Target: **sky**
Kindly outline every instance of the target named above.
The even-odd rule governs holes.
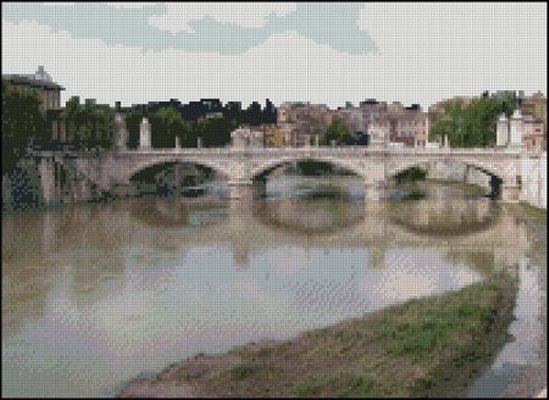
[[[399,101],[406,105],[419,102],[424,108],[440,100],[460,95],[478,95],[486,90],[523,90],[528,94],[540,91],[547,94],[547,6],[545,2],[457,3],[290,3],[286,2],[264,3],[107,3],[28,3],[2,2],[2,74],[32,74],[41,64],[54,80],[66,88],[62,95],[62,104],[74,95],[113,105],[116,100],[125,105],[175,99],[185,102],[206,98],[219,98],[223,101],[242,101],[244,106],[255,100],[263,103],[267,97],[277,105],[285,101],[307,101],[326,104],[332,108],[372,98],[388,102]]]

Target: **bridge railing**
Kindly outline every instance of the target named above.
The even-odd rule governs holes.
[[[297,154],[311,154],[334,155],[351,154],[355,155],[364,154],[391,154],[395,155],[404,154],[410,155],[417,154],[452,154],[456,155],[463,154],[507,154],[511,155],[520,154],[540,154],[536,151],[528,151],[519,148],[515,149],[505,148],[501,149],[492,147],[488,148],[392,148],[385,147],[375,148],[362,146],[312,146],[308,147],[260,147],[256,148],[252,147],[239,148],[231,147],[205,148],[176,148],[154,149],[145,149],[127,150],[118,153],[121,154],[134,154],[169,155],[173,154],[198,155],[220,155],[241,154],[256,155]]]
[[[45,150],[32,152],[34,156],[49,157],[56,155],[64,155],[68,157],[94,158],[111,155],[171,155],[208,156],[253,155],[275,156],[280,155],[311,155],[334,156],[352,155],[352,156],[381,154],[386,155],[435,155],[439,154],[456,155],[521,155],[531,157],[537,157],[546,155],[546,151],[534,150],[528,150],[524,148],[416,148],[393,148],[385,147],[375,148],[363,146],[312,146],[308,147],[268,147],[258,148],[250,147],[242,148],[228,147],[206,148],[160,148],[114,151],[105,151],[99,155],[96,153],[72,151],[58,152]]]

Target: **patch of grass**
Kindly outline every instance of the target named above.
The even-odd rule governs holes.
[[[260,358],[264,358],[272,354],[272,349],[262,349],[257,352],[257,357]]]
[[[303,381],[296,383],[293,387],[293,392],[295,395],[303,397],[308,396],[315,396],[319,395],[322,389],[325,385],[326,379],[324,376],[315,374],[310,376]]]
[[[520,204],[522,208],[526,213],[527,215],[531,217],[535,220],[541,222],[547,222],[547,210],[542,209],[534,206],[527,203],[521,202]]]
[[[260,371],[264,368],[260,365],[252,363],[245,363],[237,366],[231,369],[231,375],[232,379],[236,381],[240,381],[246,379]]]
[[[270,345],[265,352],[253,345],[240,347],[237,352],[219,356],[209,371],[193,380],[196,389],[206,396],[264,396],[266,392],[271,396],[325,396],[352,397],[461,395],[463,386],[472,381],[504,342],[515,300],[517,284],[516,277],[500,272],[464,289],[426,298],[417,299],[329,327],[314,330],[291,340]],[[183,362],[189,371],[202,370],[198,359]],[[238,364],[227,369],[223,361],[237,356]]]
[[[339,389],[338,393],[338,397],[359,397],[372,396],[374,387],[374,382],[370,379],[364,376],[358,374],[352,373],[345,373],[340,375],[334,383],[336,383]]]

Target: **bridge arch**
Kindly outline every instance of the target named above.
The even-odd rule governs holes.
[[[266,160],[262,162],[256,163],[250,168],[248,179],[253,180],[259,176],[277,167],[294,162],[312,161],[323,162],[337,167],[342,168],[354,173],[360,177],[366,179],[369,175],[363,165],[349,160],[333,158],[333,157],[317,155],[313,156],[303,155],[297,155],[295,156],[287,156],[272,160]]]
[[[183,158],[179,156],[173,156],[171,157],[152,158],[150,159],[140,160],[129,167],[125,172],[122,180],[127,183],[128,183],[139,173],[156,166],[169,165],[187,163],[206,167],[218,173],[227,179],[229,179],[231,175],[231,171],[227,171],[227,168],[222,164],[210,161],[206,159],[198,159],[191,157],[187,157]]]
[[[479,170],[488,175],[497,177],[503,182],[508,181],[508,174],[500,169],[497,165],[484,163],[477,160],[464,159],[458,158],[460,159],[448,159],[451,163],[464,165]],[[422,158],[418,159],[408,160],[404,162],[399,162],[398,165],[393,166],[386,171],[387,178],[391,178],[404,171],[413,167],[420,167],[430,163],[443,162],[447,161],[443,159]]]

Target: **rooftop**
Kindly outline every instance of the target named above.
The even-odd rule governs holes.
[[[39,66],[37,70],[34,74],[10,74],[2,75],[2,80],[9,81],[14,84],[22,84],[29,85],[33,87],[53,89],[60,90],[65,90],[65,88],[54,82],[49,74],[45,70],[43,66]]]

